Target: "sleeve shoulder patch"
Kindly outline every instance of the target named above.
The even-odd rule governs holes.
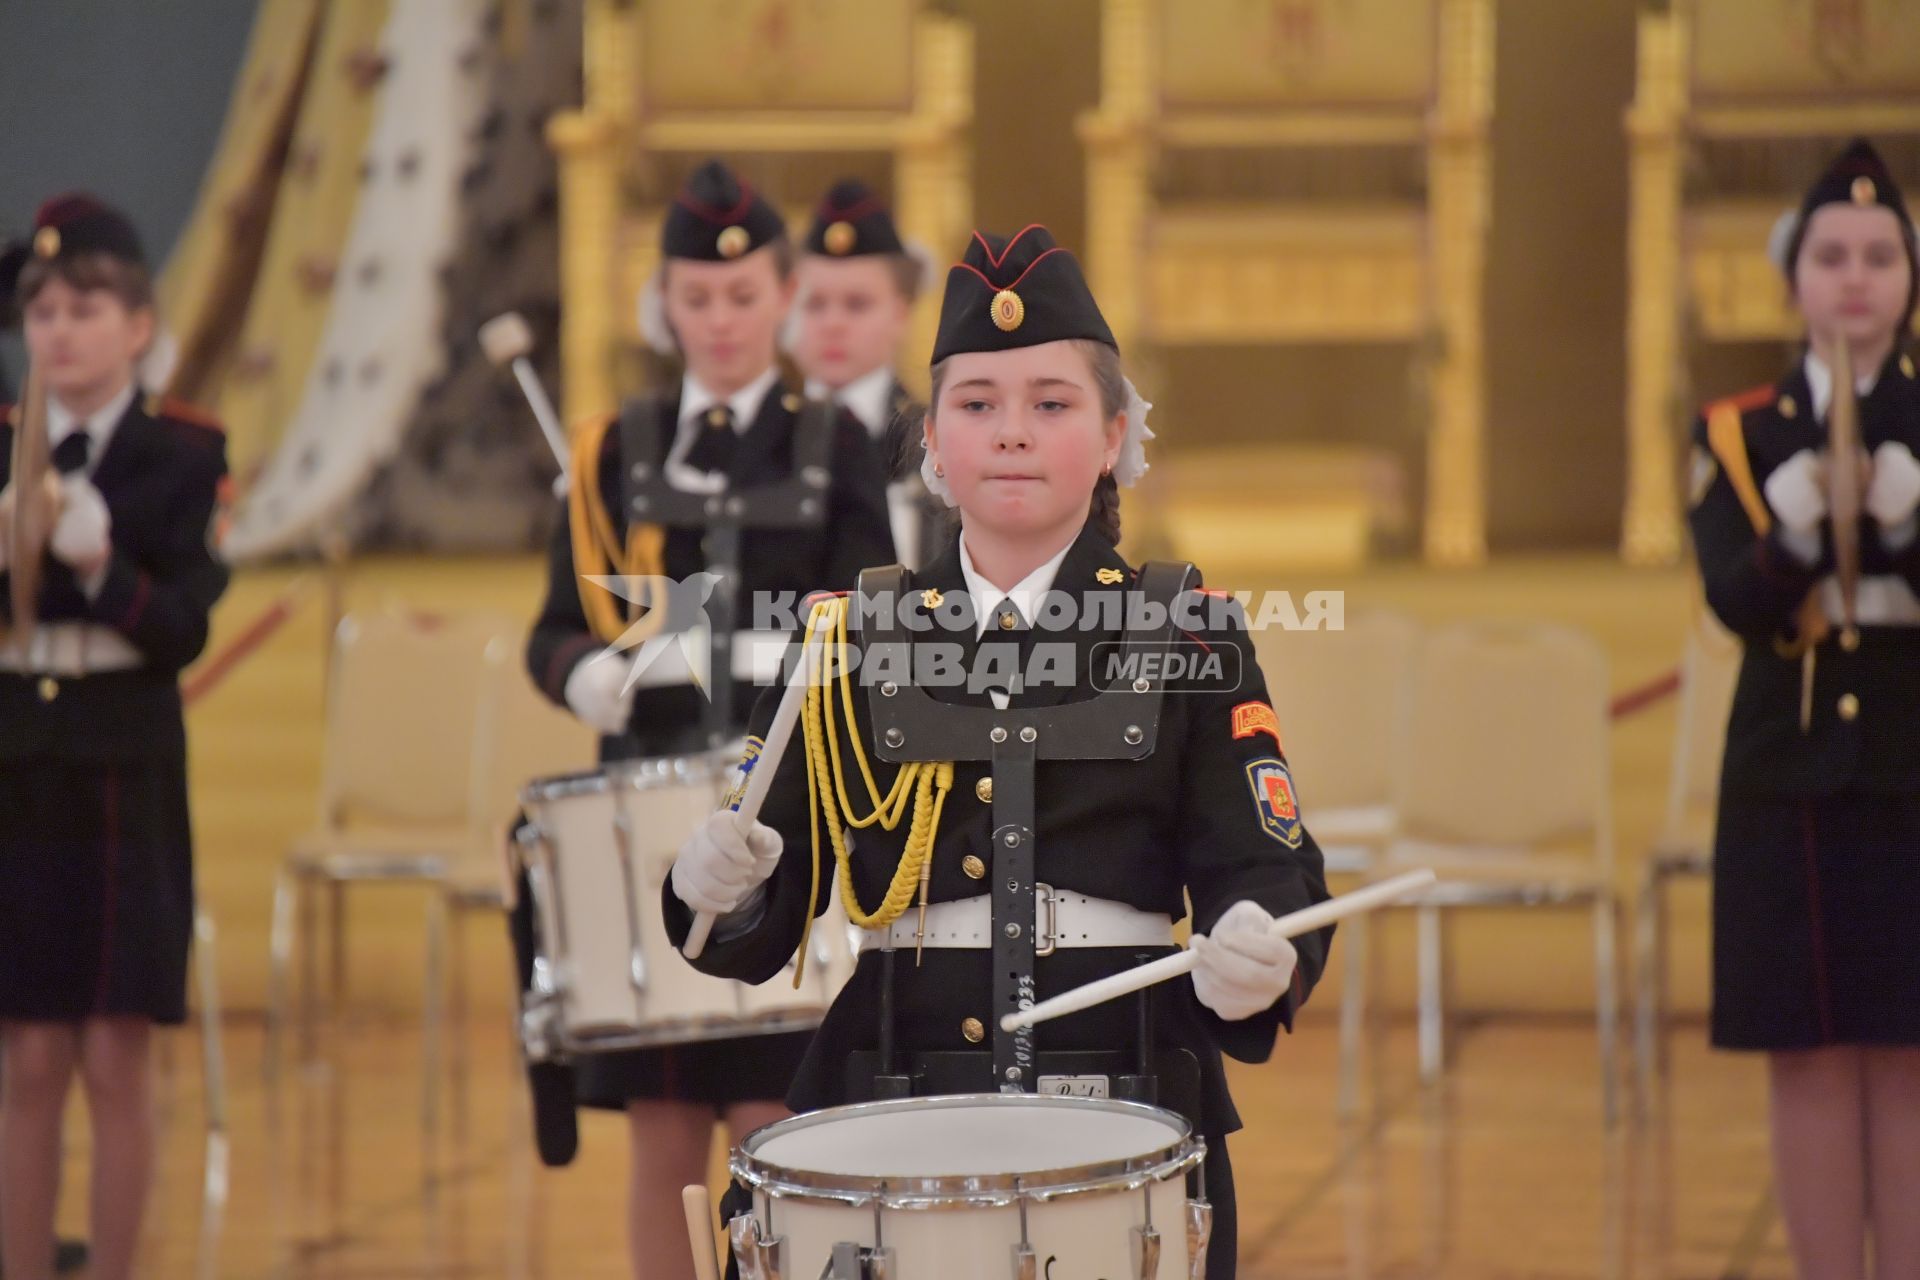
[[[1285,762],[1277,757],[1264,757],[1245,764],[1245,773],[1257,819],[1262,829],[1273,839],[1289,848],[1296,849],[1301,846],[1304,830],[1291,774]]]

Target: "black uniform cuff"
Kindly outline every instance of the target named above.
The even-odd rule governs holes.
[[[125,633],[131,633],[143,616],[152,594],[152,582],[148,576],[116,550],[110,558],[106,575],[99,592],[91,603],[92,614],[95,619]]]

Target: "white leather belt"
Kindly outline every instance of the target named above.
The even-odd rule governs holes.
[[[702,625],[687,629],[684,649],[679,635],[675,635],[650,656],[647,666],[634,674],[635,687],[650,688],[705,682],[708,663],[709,629]],[[732,633],[730,663],[735,681],[759,685],[775,683],[790,637],[788,632],[776,630],[740,630]]]
[[[1857,584],[1855,621],[1861,625],[1920,626],[1920,603],[1905,580],[1897,574],[1863,576]],[[1823,611],[1837,627],[1845,616],[1837,577],[1828,576],[1819,585]]]
[[[28,638],[24,649],[10,637],[0,643],[0,669],[27,674],[66,677],[135,669],[145,665],[144,655],[120,633],[101,624],[69,621],[39,624]]]
[[[1043,884],[1036,886],[1036,955],[1047,955],[1058,949],[1109,947],[1173,946],[1173,919],[1166,914],[1144,911],[1122,903],[1059,890]],[[925,948],[988,949],[992,943],[993,927],[990,897],[984,895],[929,905],[926,915]],[[913,905],[885,933],[894,949],[912,949],[918,944],[919,910]],[[884,944],[881,931],[865,930],[861,938],[861,951],[878,949]]]

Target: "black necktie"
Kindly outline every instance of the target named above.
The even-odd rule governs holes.
[[[91,447],[91,438],[83,424],[79,424],[55,445],[51,453],[51,462],[56,471],[63,475],[73,474],[84,470],[88,463]]]
[[[738,441],[734,415],[729,406],[718,404],[706,410],[700,417],[698,433],[683,461],[692,468],[726,477],[729,473],[734,460]]]
[[[1031,628],[1010,597],[1001,601],[987,617],[987,629],[981,638],[974,667],[985,693],[1003,693],[1011,703],[1023,691],[1025,669],[1032,636]]]

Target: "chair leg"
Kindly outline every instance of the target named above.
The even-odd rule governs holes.
[[[446,955],[449,906],[446,894],[437,890],[431,893],[428,905],[423,1003],[423,1023],[421,1117],[423,1167],[430,1176],[433,1169],[439,1107]]]
[[[297,881],[298,897],[297,907],[298,923],[296,939],[299,951],[300,986],[299,999],[299,1063],[304,1069],[316,1060],[316,1029],[320,996],[318,974],[318,896],[312,877],[302,873]]]
[[[1619,1117],[1618,1027],[1619,1017],[1617,932],[1619,903],[1611,894],[1604,894],[1595,902],[1596,1017],[1602,1079],[1603,1118],[1606,1126],[1612,1129]]]
[[[1634,998],[1633,1019],[1635,1094],[1635,1116],[1643,1121],[1650,1115],[1659,1065],[1659,1041],[1664,1014],[1665,920],[1664,878],[1657,866],[1649,866],[1639,890],[1634,913]]]
[[[217,962],[216,927],[210,915],[203,910],[196,912],[194,953],[199,995],[202,1041],[204,1102],[206,1114],[207,1146],[203,1185],[204,1204],[210,1206],[224,1205],[228,1192],[226,1157],[227,1110],[222,1011]]]
[[[264,1074],[269,1088],[277,1085],[281,1066],[288,1009],[288,984],[296,900],[301,895],[297,878],[290,870],[283,868],[276,880],[270,927],[270,958],[266,1018],[266,1040],[263,1058]]]
[[[1418,1037],[1421,1080],[1426,1085],[1436,1084],[1445,1070],[1445,954],[1444,922],[1441,908],[1424,904],[1416,908],[1418,967]]]
[[[455,1150],[463,1150],[467,1136],[469,1089],[467,1019],[468,1009],[466,929],[471,915],[468,909],[456,907],[449,921],[449,992],[450,1004],[447,1017],[447,1056],[450,1079],[450,1103]]]
[[[329,942],[331,970],[328,1018],[329,1045],[335,1042],[341,1029],[348,995],[350,956],[346,943],[348,928],[348,898],[346,881],[329,880],[330,932]]]
[[[1367,1013],[1368,949],[1368,922],[1362,914],[1346,924],[1348,935],[1343,976],[1345,980],[1340,1013],[1339,1072],[1337,1111],[1343,1117],[1351,1117],[1358,1113],[1359,1079]]]

